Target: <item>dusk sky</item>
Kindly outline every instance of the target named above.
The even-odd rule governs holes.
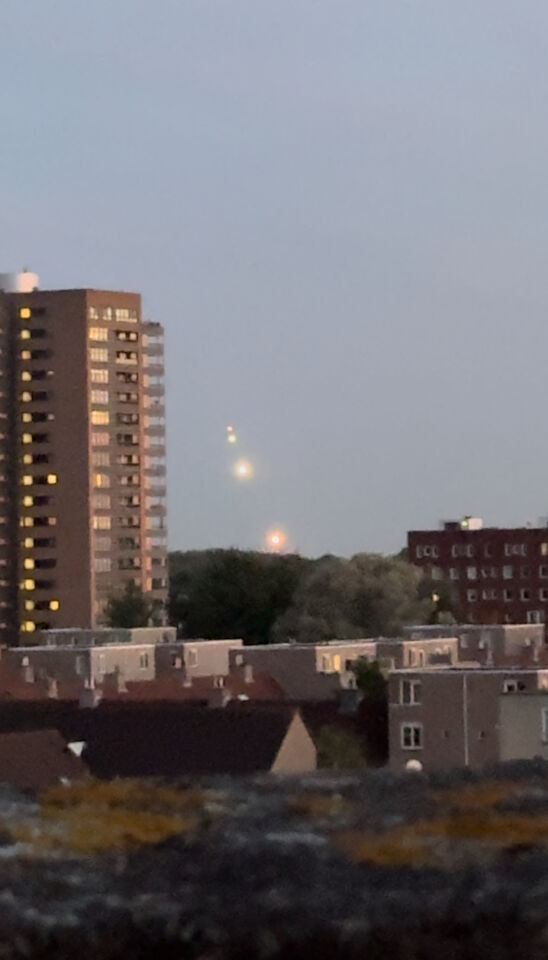
[[[287,530],[289,546],[309,555],[400,550],[407,531],[471,512],[493,525],[520,524],[548,514],[547,389],[548,385],[548,4],[541,0],[156,0],[2,0],[0,39],[1,171],[0,271],[34,269],[44,288],[91,287],[141,291],[146,315],[166,325],[170,547],[185,549],[218,546],[260,547],[273,524]],[[238,480],[229,469],[236,456],[246,456],[256,469],[253,479]],[[228,423],[238,432],[238,446],[225,443]]]

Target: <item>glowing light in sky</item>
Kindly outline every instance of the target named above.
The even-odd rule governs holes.
[[[253,468],[251,463],[247,460],[241,460],[237,461],[234,467],[234,471],[237,477],[244,479],[250,478],[253,474]]]
[[[233,432],[229,432],[227,436],[227,438],[228,442],[232,444],[236,443],[237,439],[236,434]]]
[[[287,539],[285,533],[280,529],[276,528],[268,531],[265,538],[267,549],[273,552],[280,552],[284,547]]]

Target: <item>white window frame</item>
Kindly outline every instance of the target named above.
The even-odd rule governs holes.
[[[468,566],[467,569],[467,579],[470,580],[477,580],[477,567],[475,566]]]
[[[402,750],[423,750],[423,724],[415,722],[402,722],[400,725],[400,744]],[[405,741],[405,732],[407,729],[413,732],[411,739],[415,741],[415,734],[418,734],[418,743],[406,744]]]
[[[503,565],[502,570],[502,575],[503,579],[509,580],[513,579],[513,565]]]
[[[420,679],[412,679],[402,678],[400,681],[400,704],[408,706],[411,705],[420,705],[422,701],[422,684]],[[407,684],[409,688],[409,699],[405,701],[404,694],[404,689]],[[417,700],[416,692],[417,687],[419,695]]]

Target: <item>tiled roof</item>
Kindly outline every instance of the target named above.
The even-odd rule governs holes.
[[[96,709],[82,710],[76,704],[51,700],[39,702],[12,702],[0,711],[0,731],[58,730],[64,742],[83,741],[87,744],[81,758],[93,774],[104,778],[143,776],[173,777],[191,774],[247,774],[270,770],[295,713],[294,708],[278,702],[274,705],[246,703],[223,709],[214,709],[190,702],[182,703],[103,702]]]
[[[0,733],[0,782],[7,783],[19,789],[38,790],[59,783],[61,778],[76,779],[83,777],[88,771],[83,761],[72,754],[61,734],[55,729],[42,729],[26,732]]]

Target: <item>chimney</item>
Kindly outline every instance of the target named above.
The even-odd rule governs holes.
[[[215,686],[213,690],[212,690],[208,699],[208,708],[225,708],[232,698],[232,696],[229,690],[223,686],[219,687]]]
[[[244,681],[247,685],[253,683],[254,677],[253,668],[253,664],[245,664],[243,670]]]
[[[192,677],[184,665],[181,672],[182,676],[182,683],[183,687],[188,688],[192,688]]]
[[[29,662],[29,658],[25,656],[22,659],[21,664],[21,668],[22,678],[25,683],[34,683],[35,679],[34,668]]]
[[[92,709],[98,706],[102,698],[101,691],[97,690],[93,680],[86,680],[82,691],[79,698],[79,707],[83,709]]]
[[[128,689],[126,684],[124,675],[120,668],[116,667],[114,674],[114,683],[115,689],[117,693],[127,693]]]

